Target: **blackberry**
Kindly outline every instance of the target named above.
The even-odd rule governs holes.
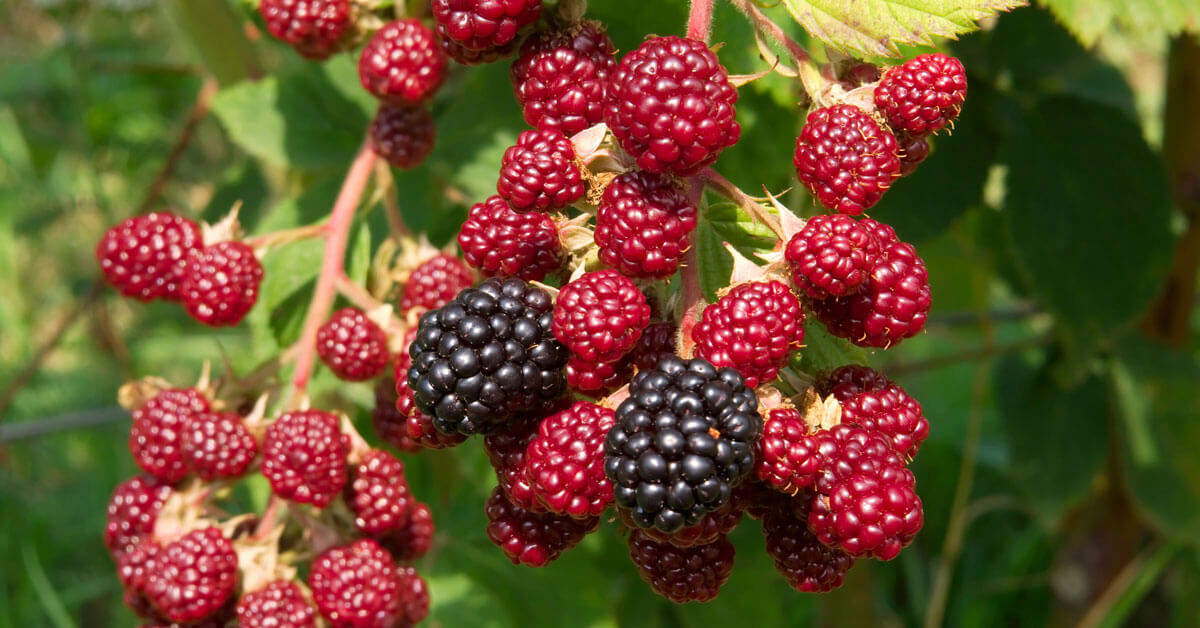
[[[599,248],[599,256],[602,262],[630,277],[664,279],[674,274],[689,243],[689,235],[697,227],[698,210],[668,176],[639,171],[630,171],[618,176],[609,183],[599,204],[594,239]]]
[[[766,513],[762,521],[762,529],[767,552],[772,558],[776,569],[793,589],[802,592],[828,592],[841,586],[847,573],[856,560],[839,549],[825,546],[816,537],[808,527],[806,509],[800,508],[798,514],[789,502]]]
[[[458,236],[458,242],[467,262],[487,275],[514,276],[533,281],[541,280],[549,273],[557,270],[562,266],[563,256],[556,225],[548,215],[535,212],[522,214],[515,212],[501,196],[493,196],[471,208]]]
[[[966,98],[967,79],[964,67],[958,59],[942,54],[936,53],[920,55],[899,66],[888,69],[874,91],[874,99],[876,106],[892,126],[913,135],[924,135],[935,132],[944,127],[957,116]]]
[[[743,283],[736,286],[717,301],[704,309],[701,318],[692,331],[696,355],[706,359],[716,366],[733,368],[743,376],[748,387],[753,388],[776,377],[780,368],[785,365],[792,350],[801,346],[804,336],[804,317],[799,301],[785,284],[774,280]]]
[[[605,473],[613,483],[617,506],[628,509],[634,523],[641,528],[653,527],[668,534],[699,522],[706,513],[719,509],[730,501],[732,490],[750,473],[753,463],[753,450],[761,431],[761,420],[757,412],[757,398],[738,373],[730,368],[718,369],[701,357],[686,361],[672,356],[661,361],[654,369],[638,373],[629,385],[630,396],[615,410],[616,423],[605,441]]]
[[[866,223],[841,214],[815,216],[807,221],[802,229],[792,236],[785,249],[785,257],[792,271],[793,284],[814,300],[843,296],[856,292],[866,280],[882,247]]]
[[[294,582],[286,580],[276,580],[253,592],[243,594],[237,605],[238,626],[242,628],[316,628],[316,611],[309,603],[298,585]]]
[[[364,381],[377,377],[386,369],[389,361],[386,335],[382,328],[359,309],[348,307],[334,312],[318,330],[316,340],[317,354],[338,378],[347,381]]]
[[[570,353],[552,334],[553,306],[549,293],[519,279],[500,279],[492,278],[475,288],[464,290],[443,308],[432,310],[421,317],[416,338],[410,348],[412,366],[408,373],[408,382],[418,409],[432,417],[436,428],[445,433],[472,434],[492,429],[521,413],[537,409],[558,398],[566,391],[565,367]]]
[[[706,602],[714,599],[731,574],[735,552],[733,545],[723,536],[711,543],[684,548],[656,541],[634,529],[628,540],[630,556],[643,580],[649,584],[654,592],[676,603],[697,602]]]
[[[705,515],[697,524],[685,527],[669,535],[654,528],[640,529],[633,521],[629,511],[617,508],[618,517],[627,528],[634,530],[650,539],[660,543],[666,543],[683,548],[709,544],[718,541],[722,536],[731,533],[741,521],[744,514],[744,506],[738,498],[739,490],[734,492],[734,497],[727,505]]]
[[[859,108],[847,103],[818,109],[810,113],[796,143],[794,163],[799,179],[818,201],[826,207],[847,215],[856,215],[874,206],[898,176],[900,167],[899,150],[895,137]]]
[[[609,76],[616,65],[613,44],[598,24],[586,22],[561,31],[547,31],[533,35],[522,45],[518,59],[513,63],[510,72],[516,100],[521,104],[524,120],[536,129],[557,131],[569,137],[603,121],[604,99]]]
[[[418,330],[414,327],[407,332],[405,339],[405,347],[398,355],[394,365],[394,409],[399,414],[398,423],[376,421],[376,428],[384,438],[403,451],[415,452],[424,449],[445,449],[465,442],[468,436],[458,433],[444,434],[435,428],[431,418],[416,408],[413,392],[407,385],[407,373],[411,365],[408,349]]]
[[[595,404],[579,402],[567,409],[547,417],[539,424],[538,431],[528,445],[524,457],[526,476],[536,497],[550,512],[580,518],[599,516],[613,500],[612,485],[604,474],[604,441],[615,420],[613,410]]]
[[[518,137],[516,144],[508,148],[503,155],[497,187],[498,194],[507,200],[514,211],[557,211],[582,198],[587,188],[575,161],[576,157],[573,145],[569,139],[560,132],[553,130],[535,130],[523,131]]]
[[[161,298],[172,300],[182,300],[181,288],[186,271],[186,260],[191,250],[202,247],[202,237],[198,225],[191,220],[166,212],[155,212],[127,219],[107,231],[97,246],[95,254],[105,281],[120,291],[123,295],[145,301]]]
[[[649,324],[643,331],[637,342],[625,358],[628,363],[639,370],[653,369],[662,359],[676,355],[676,346],[678,330],[674,324],[663,322]]]
[[[364,48],[359,59],[358,70],[361,83],[366,90],[382,100],[395,105],[417,105],[429,99],[442,84],[446,73],[446,56],[437,44],[435,33],[416,19],[408,18],[389,23],[378,30]]]
[[[168,389],[161,392],[133,412],[129,441],[129,447],[135,461],[142,470],[167,483],[176,483],[190,471],[183,457],[183,440],[185,431],[192,418],[209,411],[209,403],[201,393],[194,389]]]
[[[462,290],[471,286],[475,280],[473,273],[458,257],[446,254],[439,254],[425,261],[414,269],[405,283],[403,295],[399,303],[401,312],[408,312],[416,308],[428,310],[442,307]]]
[[[380,106],[369,127],[369,139],[374,152],[393,166],[403,170],[412,169],[423,163],[433,149],[436,136],[436,130],[432,116],[426,108],[419,106],[404,106],[384,104]]]
[[[576,546],[588,534],[596,530],[599,525],[599,517],[580,519],[547,513],[538,513],[527,510],[513,504],[498,486],[493,491],[485,507],[488,524],[486,530],[489,540],[500,548],[514,565],[524,564],[533,567],[542,567],[555,560],[564,552]]]
[[[482,50],[504,46],[513,42],[522,28],[538,20],[542,10],[542,0],[432,0],[430,5],[441,36],[472,50]]]
[[[152,534],[159,511],[171,492],[171,486],[152,476],[136,476],[119,484],[113,492],[107,507],[107,519],[104,537],[105,544],[115,558],[131,550],[143,537]]]
[[[611,269],[586,273],[564,286],[560,291],[554,308],[553,331],[556,337],[568,347],[572,355],[592,363],[616,361],[633,348],[650,318],[650,309],[645,296],[632,281]]]
[[[271,35],[290,44],[303,56],[317,60],[325,59],[338,49],[340,41],[353,24],[350,0],[263,0],[258,7]]]

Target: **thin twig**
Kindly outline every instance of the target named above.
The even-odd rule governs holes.
[[[1122,598],[1137,585],[1140,579],[1148,577],[1152,579],[1150,583],[1143,582],[1142,586],[1147,588],[1156,582],[1162,571],[1181,547],[1178,543],[1165,541],[1160,538],[1155,540],[1124,567],[1109,584],[1100,596],[1090,607],[1077,626],[1081,628],[1098,628],[1102,626],[1123,624],[1120,617],[1110,617]]]
[[[778,238],[783,239],[785,234],[779,219],[768,211],[765,207],[728,180],[711,168],[706,168],[700,175],[701,179],[720,193],[736,203],[740,207],[748,212],[757,220],[769,228]]]
[[[5,443],[34,438],[65,431],[101,425],[129,419],[129,412],[118,406],[63,414],[34,421],[11,422],[0,425],[0,443]]]
[[[943,368],[961,363],[986,359],[998,356],[1044,346],[1051,344],[1055,338],[1051,335],[1039,336],[1001,344],[986,344],[981,347],[969,349],[954,353],[911,362],[898,362],[882,367],[890,376],[894,376]]]
[[[253,248],[278,246],[306,239],[322,236],[325,224],[309,225],[276,231],[247,238],[244,243]]]
[[[411,231],[404,222],[399,206],[398,193],[393,175],[387,162],[381,160],[376,163],[376,174],[377,186],[382,191],[383,204],[392,237],[398,239],[411,235]]]
[[[803,46],[794,40],[777,24],[762,12],[754,0],[730,0],[733,5],[744,14],[758,31],[781,45],[798,64],[798,72],[805,89],[809,96],[815,98],[825,85],[825,81],[821,73]]]
[[[682,262],[681,274],[682,282],[682,301],[680,309],[681,315],[678,327],[679,335],[677,345],[680,357],[690,358],[695,344],[692,338],[692,329],[696,324],[706,304],[699,277],[698,237],[695,228],[689,235],[689,243]],[[698,208],[703,191],[703,183],[695,176],[690,182],[688,193],[690,199]]]
[[[347,274],[343,273],[336,279],[336,286],[339,293],[356,307],[365,311],[375,310],[384,304],[374,298],[368,291],[358,284],[353,281]]]
[[[146,195],[138,208],[137,214],[146,213],[159,198],[167,183],[173,175],[176,168],[200,123],[207,115],[210,109],[211,101],[218,91],[218,84],[215,78],[206,77],[197,95],[188,119],[172,147],[161,170],[148,188]]]
[[[713,11],[714,0],[691,0],[688,20],[687,25],[687,37],[698,41],[707,42],[710,34]]]

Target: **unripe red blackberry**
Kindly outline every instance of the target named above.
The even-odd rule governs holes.
[[[409,349],[412,361],[407,377],[418,409],[432,417],[437,428],[445,433],[473,434],[492,430],[521,414],[543,408],[557,400],[566,390],[565,367],[570,354],[551,332],[553,303],[547,291],[515,278],[503,279],[493,278],[483,282],[479,287],[464,290],[447,305],[422,315],[416,337]]]
[[[381,545],[387,549],[397,561],[414,561],[424,556],[432,546],[435,527],[431,511],[426,504],[417,502],[412,508],[408,524],[402,528],[390,532],[378,539]]]
[[[256,303],[264,269],[249,246],[239,241],[224,241],[191,251],[187,261],[187,271],[181,287],[182,298],[188,314],[206,326],[236,326]]]
[[[223,478],[234,478],[243,475],[257,455],[259,446],[239,415],[228,412],[208,412],[193,416],[185,425],[182,436],[182,453],[185,464],[200,477],[207,481]]]
[[[399,624],[404,618],[402,579],[391,555],[374,540],[361,539],[348,545],[332,548],[314,559],[308,582],[316,605],[322,616],[337,628],[386,628]]]
[[[780,508],[769,512],[763,517],[762,528],[768,554],[772,557],[776,569],[796,591],[814,593],[834,590],[843,584],[845,576],[856,560],[839,549],[825,546],[816,537],[808,527],[805,509],[798,514],[791,508]]]
[[[186,262],[190,251],[203,245],[199,227],[191,220],[167,212],[154,212],[127,219],[109,229],[97,245],[95,254],[105,281],[120,291],[123,295],[145,301],[161,298],[172,300],[182,300],[181,287],[186,270]]]
[[[345,500],[355,515],[355,527],[365,535],[379,535],[408,526],[414,501],[405,477],[403,463],[387,452],[375,450],[365,455],[363,459],[355,468],[352,480],[347,484]]]
[[[382,328],[357,308],[348,307],[337,311],[317,330],[316,349],[320,358],[338,378],[348,381],[365,381],[378,376],[387,368],[389,361],[386,335]]]
[[[238,576],[238,558],[230,541],[214,526],[190,532],[157,552],[154,569],[147,572],[144,589],[148,598],[163,616],[173,622],[193,623],[207,618],[221,609],[235,593]]]
[[[189,472],[183,457],[183,435],[189,421],[194,417],[210,410],[208,400],[195,389],[168,389],[161,392],[133,412],[129,443],[129,447],[135,462],[146,472],[168,483],[178,482]]]
[[[563,287],[560,291],[554,308],[553,329],[555,336],[569,348],[573,355],[589,362],[615,361],[630,351],[649,322],[650,308],[643,293],[632,281],[613,270],[602,270],[586,273]]]
[[[893,382],[871,367],[862,365],[844,365],[830,372],[822,374],[817,380],[815,385],[819,393],[826,396],[833,395],[840,401],[851,397],[865,391],[881,390]]]
[[[557,211],[580,199],[587,189],[575,160],[575,152],[571,141],[557,130],[525,130],[518,136],[517,143],[507,149],[503,156],[497,187],[498,194],[508,201],[513,211]]]
[[[842,422],[858,425],[868,430],[880,433],[891,438],[897,452],[909,459],[915,457],[920,445],[929,434],[929,424],[923,413],[921,405],[902,388],[879,373],[866,366],[848,365],[839,368],[819,379],[817,383],[818,390],[825,395],[833,395],[842,406]]]
[[[627,355],[627,361],[639,370],[653,369],[664,358],[675,355],[678,330],[675,325],[671,323],[662,322],[649,324],[645,329],[634,346]]]
[[[484,449],[497,476],[498,487],[504,492],[507,499],[516,506],[524,510],[540,513],[546,512],[546,506],[536,498],[526,464],[526,453],[529,444],[538,434],[538,427],[542,416],[538,414],[513,420],[484,437]]]
[[[548,31],[533,35],[522,45],[519,58],[512,65],[510,72],[516,99],[521,104],[525,121],[536,129],[559,131],[568,137],[603,121],[605,92],[609,75],[616,66],[613,43],[597,23],[585,22],[561,31]]]
[[[291,44],[302,56],[318,60],[326,58],[338,49],[340,41],[352,25],[350,0],[262,0],[258,8],[272,36]]]
[[[510,502],[504,491],[497,487],[493,491],[485,507],[485,513],[488,519],[486,531],[488,538],[501,549],[514,565],[522,564],[534,567],[542,567],[555,560],[564,552],[574,547],[588,534],[599,527],[599,517],[580,519],[547,513],[536,513],[519,507]]]
[[[638,528],[627,509],[616,509],[619,518],[627,528],[634,530],[650,539],[660,543],[666,543],[683,548],[713,543],[733,531],[742,520],[744,512],[743,506],[737,498],[737,490],[733,500],[719,509],[704,515],[697,524],[682,528],[670,534],[664,533],[654,528]]]
[[[966,98],[967,79],[964,67],[958,59],[940,53],[920,55],[899,66],[888,68],[874,92],[875,105],[893,127],[914,135],[924,135],[938,131],[956,118]]]
[[[443,30],[439,25],[438,29],[438,45],[445,54],[459,64],[468,66],[473,65],[488,64],[511,55],[516,51],[519,40],[514,40],[504,45],[476,50],[466,47],[459,43],[446,38],[443,34]]]
[[[770,411],[763,425],[763,434],[757,445],[755,472],[759,479],[782,492],[794,494],[799,490],[812,485],[821,470],[823,459],[820,449],[821,440],[809,435],[807,426],[800,412],[794,408],[778,408]]]
[[[263,460],[262,470],[276,496],[302,503],[310,503],[320,508],[325,507],[339,494],[346,482],[346,457],[349,452],[349,438],[340,431],[339,420],[335,415],[316,410],[285,412],[267,430],[262,443]]]
[[[866,225],[844,214],[816,215],[807,221],[802,229],[792,236],[785,250],[785,256],[791,269],[794,285],[813,299],[844,296],[856,292],[867,279],[882,246]]]
[[[824,448],[829,454],[814,488],[808,519],[809,527],[821,542],[830,547],[836,547],[852,556],[871,556],[881,560],[891,560],[912,540],[923,525],[922,503],[915,491],[915,479],[886,436],[853,425],[843,424],[822,433],[836,442],[836,446]]]
[[[514,211],[501,196],[493,196],[471,208],[458,236],[458,242],[468,263],[488,275],[513,276],[532,281],[538,281],[562,266],[563,260],[557,227],[549,216],[537,212],[521,214]]]
[[[630,277],[662,279],[674,274],[689,243],[689,235],[696,228],[698,210],[668,176],[641,171],[630,171],[618,176],[609,184],[599,204],[594,237],[601,261]]]
[[[692,330],[696,355],[706,359],[715,366],[733,368],[743,376],[748,387],[753,388],[776,377],[780,368],[787,364],[790,352],[802,344],[804,335],[804,317],[799,301],[785,284],[773,280],[762,282],[749,282],[738,285],[717,301],[704,309],[701,320]]]
[[[412,271],[404,287],[404,292],[399,303],[401,312],[407,312],[415,308],[422,308],[427,310],[440,308],[454,298],[461,290],[471,287],[475,280],[474,275],[462,260],[452,255],[440,254],[425,261]]]
[[[654,592],[676,603],[697,602],[706,602],[714,599],[731,574],[735,552],[733,545],[723,536],[712,543],[683,548],[653,540],[635,529],[628,538],[630,556],[643,580],[648,583]]]
[[[611,76],[606,94],[605,121],[622,148],[637,160],[638,167],[648,171],[688,176],[713,163],[721,151],[737,142],[742,131],[734,116],[738,93],[716,55],[701,41],[671,36],[650,38],[623,58]]]
[[[859,108],[847,103],[820,108],[810,113],[796,144],[794,163],[799,179],[822,205],[844,214],[856,215],[874,206],[899,175],[900,161],[895,137]]]
[[[608,362],[590,362],[573,355],[568,362],[566,368],[567,383],[569,388],[593,398],[602,397],[616,390],[630,379],[634,371],[632,363],[624,358]]]
[[[729,503],[733,489],[750,473],[753,463],[753,449],[761,431],[761,420],[757,412],[757,398],[738,373],[730,368],[717,369],[701,357],[686,361],[673,357],[662,360],[655,369],[639,372],[629,385],[630,396],[615,411],[616,424],[609,432],[605,445],[605,473],[614,485],[615,503],[629,511],[633,522],[640,528],[654,527],[668,535],[700,521],[703,516]]]
[[[930,152],[930,146],[926,137],[920,136],[910,136],[901,134],[897,136],[900,152],[900,176],[906,176],[912,174],[916,169],[928,156]]]
[[[107,520],[104,535],[104,543],[116,559],[131,549],[145,536],[152,534],[160,509],[172,491],[170,485],[152,476],[136,476],[121,483],[114,489],[107,507]]]
[[[430,4],[440,35],[472,50],[481,50],[505,45],[514,41],[522,28],[538,20],[542,9],[542,0],[432,0]]]
[[[915,335],[923,329],[931,303],[931,290],[925,265],[912,245],[898,241],[885,245],[872,269],[869,277],[857,294],[812,302],[812,309],[815,316],[825,324],[831,334],[847,339],[859,346],[887,348],[904,339]]]
[[[380,438],[398,450],[409,453],[417,453],[423,448],[407,436],[407,417],[398,409],[398,398],[394,374],[391,378],[386,376],[378,380],[374,388],[375,400],[371,415],[373,427]],[[408,391],[409,397],[409,404],[411,408],[411,391]]]
[[[296,583],[286,580],[276,580],[255,591],[243,594],[237,605],[238,627],[243,628],[316,628],[316,611],[309,603]]]
[[[399,626],[403,628],[409,628],[424,620],[428,616],[430,603],[430,596],[425,582],[412,566],[403,566],[398,568],[400,583],[400,593],[402,616]]]
[[[390,22],[378,30],[364,48],[357,65],[361,83],[366,90],[382,100],[391,104],[405,106],[418,105],[429,99],[441,85],[445,77],[447,61],[444,53],[437,44],[435,33],[416,19],[408,18]]]
[[[421,106],[402,106],[385,104],[380,106],[369,127],[369,137],[373,151],[393,166],[400,169],[412,169],[423,163],[433,149],[436,137],[436,130],[432,116],[427,109]]]
[[[137,616],[149,619],[160,619],[160,614],[150,601],[145,592],[145,588],[149,574],[157,569],[157,558],[162,548],[151,536],[143,536],[132,545],[126,551],[115,557],[117,564],[117,574],[124,588],[123,601]]]
[[[550,512],[581,518],[599,516],[613,500],[613,488],[604,473],[604,441],[614,422],[613,410],[595,404],[579,402],[567,409],[547,417],[539,424],[538,431],[527,447],[525,454],[526,474],[536,498],[544,504]]]

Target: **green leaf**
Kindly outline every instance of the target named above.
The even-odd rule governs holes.
[[[841,51],[866,56],[897,56],[901,54],[898,45],[934,45],[933,37],[953,38],[977,29],[977,21],[1026,4],[1023,0],[783,0],[792,15],[812,36]]]
[[[267,312],[269,325],[272,336],[280,347],[288,346],[299,338],[308,303],[321,263],[324,245],[322,240],[306,240],[271,250],[263,259],[264,275],[258,307]]]
[[[777,240],[772,231],[736,204],[729,202],[716,202],[708,205],[704,210],[703,219],[711,225],[716,234],[744,254],[771,250]]]
[[[1174,238],[1170,232],[1171,206],[1163,163],[1144,141],[1139,127],[1115,109],[1073,98],[1054,97],[1041,103],[1015,130],[1004,154],[1009,169],[1004,209],[1013,252],[1036,298],[1056,315],[1065,334],[1078,345],[1111,335],[1143,312],[1167,273]]]
[[[364,220],[353,235],[349,248],[348,258],[345,263],[346,273],[354,282],[361,284],[365,283],[372,261],[371,255],[372,251],[371,247],[372,243],[369,224]]]
[[[702,220],[697,227],[696,244],[698,248],[697,255],[699,263],[699,275],[701,287],[707,301],[711,303],[717,301],[717,292],[729,285],[729,281],[733,268],[733,258],[723,245],[723,240],[710,223]]]
[[[1156,39],[1188,32],[1194,33],[1200,31],[1200,4],[1186,0],[1168,0],[1133,2],[1118,0],[1041,0],[1084,46],[1092,46],[1106,31],[1122,29],[1148,39]]]
[[[846,340],[832,336],[821,322],[810,316],[806,320],[805,327],[804,346],[798,351],[793,353],[791,362],[798,370],[812,374],[832,370],[847,364],[867,364],[867,353],[863,348],[855,346]]]
[[[1100,378],[1091,377],[1071,388],[1059,387],[1049,363],[1032,365],[1018,356],[1007,356],[997,364],[994,381],[996,397],[1009,447],[1009,472],[1014,482],[1029,498],[1040,522],[1047,527],[1054,527],[1068,509],[1077,504],[1088,495],[1105,462],[1110,411],[1105,383]]]

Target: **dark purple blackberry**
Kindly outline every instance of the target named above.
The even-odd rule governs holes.
[[[757,398],[738,373],[730,368],[718,369],[702,358],[687,360],[672,356],[661,360],[656,368],[638,373],[629,386],[630,395],[615,411],[616,422],[605,442],[605,472],[614,485],[616,505],[629,510],[630,520],[640,528],[653,528],[669,534],[699,522],[704,515],[729,503],[732,490],[752,471],[755,444],[761,433],[762,421],[757,412]]]
[[[553,304],[549,293],[518,279],[492,278],[475,288],[464,289],[446,306],[428,312],[421,317],[417,334],[410,348],[412,364],[407,376],[417,407],[433,419],[435,427],[444,433],[472,434],[487,431],[522,413],[542,407],[562,395],[567,389],[565,369],[570,353],[552,334]]]

